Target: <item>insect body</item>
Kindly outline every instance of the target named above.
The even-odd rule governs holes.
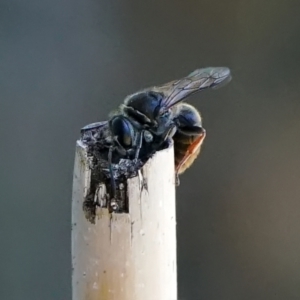
[[[114,114],[110,121],[110,127],[115,143],[115,149],[119,154],[135,158],[146,157],[160,149],[165,141],[169,138],[174,138],[175,158],[176,173],[181,174],[191,165],[199,153],[202,144],[206,134],[202,124],[200,113],[193,106],[186,103],[181,102],[192,94],[207,88],[213,88],[230,81],[231,77],[229,68],[223,67],[217,67],[215,68],[206,68],[196,70],[186,77],[179,80],[172,81],[163,85],[146,89],[136,93],[127,97],[117,113]]]
[[[197,92],[205,89],[218,87],[230,81],[231,77],[229,68],[224,67],[211,67],[196,70],[186,77],[181,79],[172,81],[163,85],[148,88],[126,97],[124,102],[117,111],[112,113],[108,122],[111,142],[108,158],[110,166],[121,158],[128,158],[134,160],[140,159],[146,161],[154,152],[163,148],[167,141],[173,138],[175,151],[175,161],[176,175],[184,172],[193,162],[199,153],[206,134],[205,130],[202,126],[202,122],[200,114],[195,107],[183,102],[187,97]],[[111,176],[113,179],[112,169],[111,167]]]

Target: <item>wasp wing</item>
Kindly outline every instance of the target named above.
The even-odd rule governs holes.
[[[100,121],[102,122],[98,122],[92,123],[87,125],[82,128],[81,129],[81,134],[83,134],[88,131],[92,130],[99,129],[104,126],[107,125],[108,121]]]
[[[173,106],[182,101],[189,96],[197,92],[208,88],[212,88],[228,83],[231,79],[230,69],[226,67],[211,67],[207,68],[197,69],[186,77],[181,79],[172,81],[160,86],[154,87],[150,89],[156,92],[161,93],[165,96],[162,102],[162,107],[167,108],[167,109]]]

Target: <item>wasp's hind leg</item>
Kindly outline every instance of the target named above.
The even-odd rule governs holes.
[[[180,182],[179,175],[176,171],[175,174],[175,185],[176,187],[180,185]]]
[[[111,186],[111,190],[110,192],[111,194],[110,198],[116,200],[116,183],[113,172],[112,165],[112,155],[114,148],[113,146],[110,146],[108,156],[108,163],[110,176]]]

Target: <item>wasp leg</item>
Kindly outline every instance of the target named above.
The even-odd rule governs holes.
[[[164,136],[162,137],[162,141],[160,145],[160,146],[165,142],[168,140],[172,139],[172,138],[176,132],[177,129],[175,124],[172,124],[166,132]]]
[[[144,134],[144,129],[142,132],[138,134],[137,143],[135,154],[135,159],[134,157],[135,163],[139,157],[139,154],[142,147],[143,138]]]
[[[147,180],[144,176],[143,171],[144,170],[140,169],[138,170],[139,184],[139,188],[141,192],[144,190],[148,191],[148,187]]]
[[[179,174],[176,172],[175,173],[175,185],[177,188],[180,184]]]
[[[114,148],[112,149],[115,150],[122,156],[125,157],[127,155],[127,151],[124,148],[120,143],[117,137],[114,137],[113,139],[116,145],[117,143],[117,146],[116,147],[110,146]]]
[[[113,146],[110,146],[108,156],[108,160],[109,168],[111,183],[111,197],[112,199],[116,199],[116,183],[113,172],[112,165],[112,158]]]
[[[172,142],[172,139],[174,135],[175,134],[177,129],[175,124],[172,124],[161,138],[160,142],[153,148],[154,152],[155,154],[155,152],[169,147]]]

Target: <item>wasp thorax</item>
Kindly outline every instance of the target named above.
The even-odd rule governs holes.
[[[134,94],[130,96],[125,100],[125,104],[123,108],[126,113],[131,117],[137,121],[143,124],[156,125],[156,119],[158,115],[161,108],[161,104],[163,97],[163,95],[159,93],[151,91],[145,91]]]

